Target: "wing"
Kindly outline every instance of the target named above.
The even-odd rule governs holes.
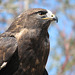
[[[12,37],[1,37],[0,40],[0,69],[1,69],[6,66],[6,65],[16,50],[17,48],[17,43],[16,38]]]

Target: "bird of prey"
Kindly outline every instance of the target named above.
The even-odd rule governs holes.
[[[49,52],[50,47],[49,40],[48,28],[51,22],[54,21],[58,21],[58,18],[49,10],[38,8],[32,8],[34,9],[30,9],[25,11],[18,16],[13,22],[10,26],[4,33],[0,35],[0,75],[48,75],[47,71],[46,71],[45,67],[47,60]]]

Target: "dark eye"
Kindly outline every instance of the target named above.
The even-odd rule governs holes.
[[[45,11],[41,11],[40,10],[39,15],[46,15],[47,12]]]

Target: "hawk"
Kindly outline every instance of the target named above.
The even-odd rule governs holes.
[[[49,10],[38,8],[32,8],[34,9],[30,9],[25,11],[18,16],[10,26],[6,32],[4,32],[4,33],[0,35],[0,75],[48,75],[47,71],[46,71],[45,67],[47,60],[49,52],[50,47],[49,40],[49,36],[48,31],[47,31],[49,26],[52,21],[58,21],[58,18]]]

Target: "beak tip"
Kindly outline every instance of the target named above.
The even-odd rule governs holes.
[[[58,19],[57,16],[54,18],[52,19],[58,23]]]
[[[55,18],[57,19],[55,19],[58,24],[58,17]]]

